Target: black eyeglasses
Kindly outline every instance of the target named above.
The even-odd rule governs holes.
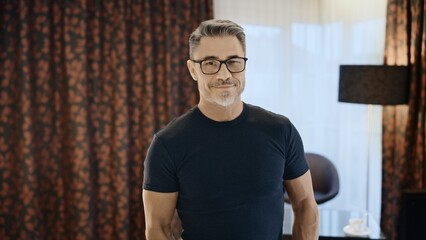
[[[245,70],[246,60],[247,62],[248,58],[240,57],[235,57],[225,60],[210,59],[200,60],[190,60],[192,61],[200,64],[201,70],[204,74],[208,75],[212,75],[217,73],[219,72],[222,65],[223,64],[225,64],[227,68],[230,73],[237,73],[241,72]]]

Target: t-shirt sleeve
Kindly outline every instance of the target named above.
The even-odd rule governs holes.
[[[158,192],[176,192],[179,190],[177,178],[176,179],[175,165],[166,148],[158,137],[154,134],[154,138],[148,150],[146,158],[144,164],[144,177],[143,188],[147,190]]]
[[[288,180],[293,179],[299,177],[308,171],[309,169],[308,165],[306,161],[305,156],[303,144],[302,140],[298,132],[292,123],[290,123],[288,129],[286,139],[287,143],[286,144],[286,161],[284,174],[283,179]]]

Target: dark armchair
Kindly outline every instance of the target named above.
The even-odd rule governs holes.
[[[318,154],[310,153],[305,153],[305,157],[309,166],[312,178],[313,187],[315,199],[318,205],[334,198],[338,194],[339,190],[339,177],[336,169],[334,165],[330,160],[323,156]],[[291,203],[286,192],[284,198],[286,203]]]

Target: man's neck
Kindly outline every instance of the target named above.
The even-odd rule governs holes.
[[[203,114],[207,117],[215,121],[221,122],[234,120],[236,118],[240,115],[243,109],[243,103],[241,99],[237,98],[234,103],[226,107],[217,104],[206,101],[202,101],[202,100],[199,102],[198,107]]]

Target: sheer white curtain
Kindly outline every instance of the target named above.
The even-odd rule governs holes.
[[[373,107],[373,131],[369,153],[367,146],[367,105],[342,103],[338,102],[338,86],[339,64],[383,64],[383,59],[385,28],[386,0],[296,0],[214,0],[214,18],[234,20],[245,28],[247,36],[247,78],[246,89],[243,95],[243,100],[289,117],[299,131],[303,139],[306,151],[322,154],[332,160],[338,169],[341,184],[339,195],[333,200],[319,207],[365,211],[366,207],[367,175],[367,155],[370,154],[369,210],[377,220],[380,215],[381,177],[381,107]]]

